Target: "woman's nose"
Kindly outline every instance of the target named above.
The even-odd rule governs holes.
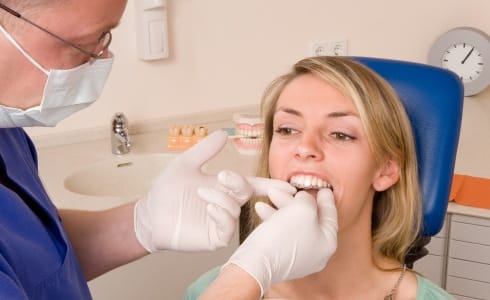
[[[308,159],[319,160],[323,158],[323,153],[321,145],[321,141],[320,138],[314,135],[303,135],[301,140],[297,147],[296,152],[296,157],[300,159]]]

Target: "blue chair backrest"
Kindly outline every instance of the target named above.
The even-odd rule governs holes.
[[[375,71],[391,84],[401,98],[412,125],[417,151],[419,167],[419,174],[422,192],[423,212],[423,236],[433,236],[439,232],[443,224],[447,208],[453,175],[460,130],[464,97],[462,84],[459,78],[453,73],[444,69],[418,63],[377,58],[359,57],[350,57]]]

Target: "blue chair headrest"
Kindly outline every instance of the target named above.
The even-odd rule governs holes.
[[[355,61],[359,62],[373,70],[390,83],[397,93],[403,103],[412,125],[417,150],[423,207],[423,236],[433,236],[439,232],[443,224],[447,208],[453,175],[460,130],[464,97],[462,84],[459,78],[452,72],[436,67],[418,63],[376,58],[358,57],[350,57]]]

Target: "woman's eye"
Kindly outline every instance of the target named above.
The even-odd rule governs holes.
[[[275,133],[278,133],[280,135],[291,135],[298,132],[297,131],[297,130],[290,128],[285,127],[283,128],[277,128],[275,131]]]
[[[331,135],[336,139],[343,141],[346,141],[355,140],[356,138],[352,136],[342,132],[333,132]]]

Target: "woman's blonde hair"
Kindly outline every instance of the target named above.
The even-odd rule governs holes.
[[[378,253],[403,263],[410,247],[419,233],[421,221],[421,198],[419,188],[417,160],[413,134],[409,120],[402,104],[393,88],[382,78],[367,67],[348,58],[342,57],[312,57],[301,60],[294,65],[292,71],[274,80],[266,89],[263,96],[261,109],[264,120],[264,130],[262,154],[259,160],[257,175],[263,177],[270,177],[269,168],[269,148],[273,133],[273,118],[278,100],[283,90],[292,80],[304,74],[311,74],[320,78],[352,100],[359,112],[361,121],[365,130],[370,148],[376,161],[380,163],[389,159],[397,163],[400,168],[400,178],[393,186],[386,190],[375,194],[373,203],[372,226],[373,253]],[[254,204],[258,201],[271,202],[265,198],[255,198],[248,202],[242,209],[240,220],[240,240],[243,241],[254,228],[262,222],[254,210]]]

